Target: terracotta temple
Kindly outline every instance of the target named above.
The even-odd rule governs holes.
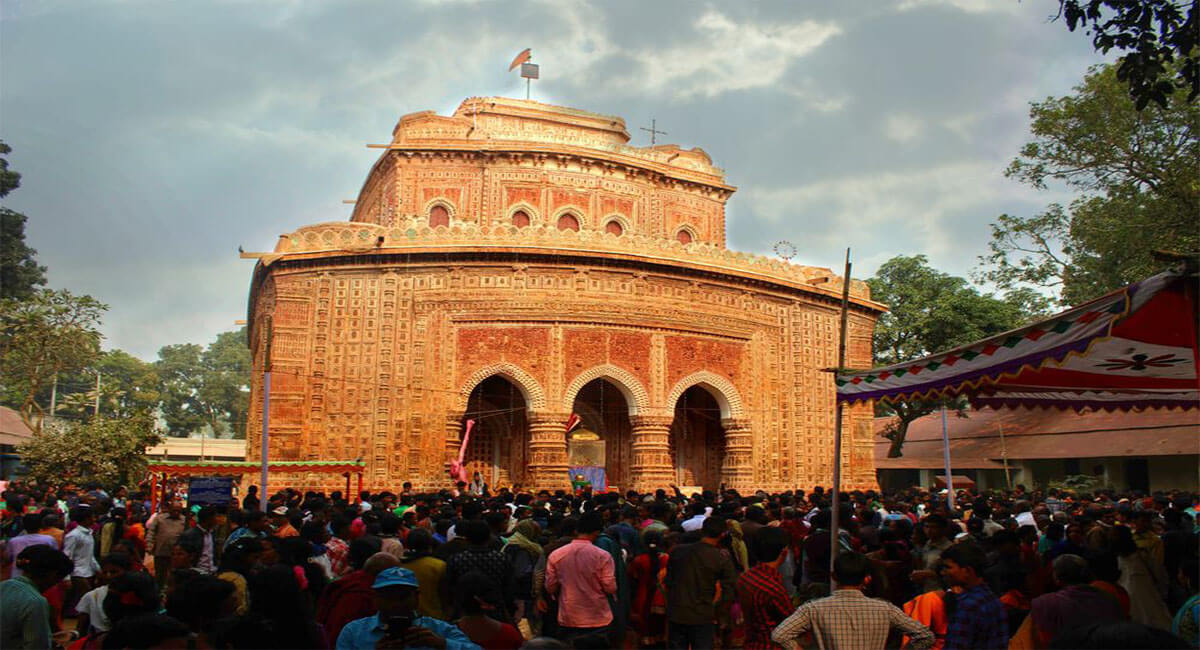
[[[646,490],[670,485],[778,490],[831,483],[834,418],[833,380],[823,369],[836,365],[841,279],[829,270],[731,251],[725,247],[725,204],[735,191],[704,151],[668,145],[633,147],[623,119],[530,101],[501,98],[470,98],[449,117],[426,111],[403,116],[366,178],[349,221],[309,225],[280,237],[273,253],[260,256],[249,295],[249,333],[255,367],[247,459],[260,459],[263,371],[270,368],[269,452],[272,460],[364,460],[366,488],[395,490],[408,479],[419,488],[449,487],[448,462],[458,457],[466,419],[476,421],[465,449],[465,465],[495,485],[567,488],[569,447],[580,430],[600,449],[609,487]],[[859,406],[845,414],[844,484],[874,485],[872,413]],[[871,301],[865,283],[852,282],[848,366],[870,367],[873,323],[884,307]],[[336,476],[272,475],[275,485],[338,487]],[[574,432],[565,430],[573,413],[582,421]]]

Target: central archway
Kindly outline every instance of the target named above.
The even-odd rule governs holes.
[[[483,380],[471,391],[462,420],[472,419],[476,422],[467,445],[464,461],[469,476],[478,471],[494,491],[501,485],[526,484],[527,451],[529,438],[526,413],[528,407],[523,392],[504,376],[494,375]]]
[[[629,485],[630,476],[632,427],[629,416],[631,406],[624,394],[617,386],[602,377],[586,383],[576,394],[571,410],[581,418],[581,428],[595,433],[605,444],[605,470],[608,485],[624,488]]]
[[[670,439],[670,450],[675,473],[676,484],[680,486],[700,487],[707,490],[716,490],[722,481],[722,467],[725,451],[725,431],[722,425],[723,409],[716,397],[701,385],[693,385],[682,392],[674,406],[674,419],[671,426]]]

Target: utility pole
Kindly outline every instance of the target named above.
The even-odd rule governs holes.
[[[836,580],[833,576],[833,566],[839,553],[840,535],[840,500],[842,465],[843,403],[837,399],[835,409],[835,422],[833,472],[833,490],[831,507],[830,542],[830,570],[831,584],[836,585]],[[837,372],[843,371],[846,364],[846,349],[849,301],[852,266],[850,256],[850,248],[847,248],[846,253],[840,314],[840,324]]]
[[[269,419],[271,380],[271,361],[272,319],[268,316],[264,321],[266,339],[264,347],[263,395],[262,418],[261,447],[260,503],[261,510],[266,512],[268,508],[269,495],[268,491],[269,443]]]

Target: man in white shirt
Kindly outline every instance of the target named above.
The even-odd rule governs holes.
[[[701,529],[704,521],[707,518],[706,513],[707,509],[702,503],[696,502],[689,505],[689,512],[693,515],[681,523],[681,526],[684,530],[689,532]]]
[[[73,565],[71,576],[71,591],[67,600],[69,614],[74,616],[74,606],[80,597],[92,587],[92,580],[99,568],[94,556],[95,543],[91,528],[94,522],[94,514],[90,508],[80,506],[71,511],[71,520],[78,525],[64,536],[63,553],[69,558]]]

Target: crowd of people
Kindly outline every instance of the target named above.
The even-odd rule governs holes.
[[[952,509],[945,495],[921,490],[843,492],[836,527],[828,492],[819,487],[773,494],[717,490],[685,495],[676,488],[649,493],[456,489],[420,493],[407,483],[400,490],[349,494],[283,489],[262,503],[255,487],[226,505],[187,506],[183,483],[171,483],[152,502],[149,491],[10,483],[3,493],[0,648],[489,648],[784,648],[1200,648],[1197,496],[1186,492],[1144,493],[1029,491],[958,492]]]

